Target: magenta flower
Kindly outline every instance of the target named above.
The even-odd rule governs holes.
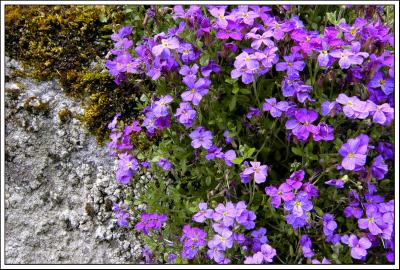
[[[348,170],[352,170],[356,169],[356,167],[365,165],[366,161],[366,157],[368,150],[368,146],[369,138],[366,134],[362,134],[357,137],[350,139],[340,148],[339,153],[343,158],[341,165]]]
[[[251,167],[246,168],[243,172],[243,174],[248,175],[254,174],[254,179],[257,184],[258,184],[262,183],[266,181],[268,166],[266,165],[261,165],[261,163],[260,162],[256,162],[250,161]]]
[[[196,148],[202,147],[207,150],[212,146],[212,135],[211,131],[206,130],[202,127],[199,127],[195,129],[189,136],[192,140],[192,144],[191,142],[192,147],[198,149]]]
[[[285,202],[288,201],[293,200],[295,196],[292,190],[291,185],[290,187],[287,183],[283,183],[279,186],[278,190],[276,187],[270,186],[265,188],[265,193],[269,196],[271,197],[271,203],[274,208],[279,208],[280,205],[282,200]]]
[[[318,117],[318,113],[313,110],[308,110],[304,108],[299,108],[295,113],[295,118],[297,119],[291,119],[286,122],[286,127],[287,129],[291,129],[293,134],[300,140],[304,141],[308,138],[310,133],[316,133],[317,131],[317,127],[311,123],[314,122]]]
[[[372,244],[367,237],[363,237],[359,239],[358,239],[356,235],[352,234],[351,234],[348,239],[348,244],[351,249],[351,257],[352,257],[356,259],[361,259],[367,255],[367,249],[369,249],[372,245]]]

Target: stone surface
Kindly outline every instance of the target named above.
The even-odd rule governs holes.
[[[119,228],[109,205],[125,192],[126,188],[116,183],[114,174],[115,162],[108,154],[106,148],[100,148],[76,118],[64,122],[59,119],[58,112],[67,107],[74,116],[82,112],[80,104],[64,95],[57,81],[38,82],[25,78],[11,77],[12,70],[22,68],[15,60],[5,58],[7,80],[5,87],[5,232],[5,262],[10,264],[95,263],[140,263],[141,244],[133,234],[126,229]]]

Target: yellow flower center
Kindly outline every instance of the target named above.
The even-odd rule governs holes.
[[[371,218],[368,218],[368,222],[374,222],[374,218],[373,217],[369,217]]]
[[[164,41],[162,42],[162,46],[167,47],[168,45],[168,43]]]
[[[383,80],[379,80],[379,84],[381,85],[385,85],[385,83],[386,81],[382,79]]]
[[[322,54],[328,54],[327,50],[322,50]]]
[[[220,20],[221,19],[224,19],[225,18],[224,15],[220,14],[222,15],[219,15]]]
[[[293,66],[293,63],[292,62],[288,62],[288,66],[291,66],[289,67]]]
[[[245,59],[247,61],[251,60],[250,56],[246,56]]]
[[[223,214],[224,218],[225,217],[227,216],[227,212],[225,211]]]
[[[162,101],[160,104],[161,106],[165,106],[165,102]]]
[[[353,103],[349,100],[347,103],[348,106],[352,107],[353,105]]]
[[[247,12],[243,12],[245,13],[242,13],[242,17],[244,18],[248,17],[248,13]]]
[[[190,53],[189,52],[188,48],[187,50],[186,48],[183,53],[186,54]]]
[[[246,68],[242,68],[241,70],[242,72],[246,72]]]
[[[278,193],[278,195],[282,195],[282,191],[278,191],[277,195]]]
[[[195,88],[192,88],[191,91],[193,93],[197,92],[196,91]]]
[[[225,237],[221,236],[221,242],[225,242],[226,238],[225,240]]]
[[[351,159],[355,156],[354,155],[351,151],[348,155],[348,158]]]
[[[196,238],[195,236],[192,240],[195,242],[199,241],[198,240],[197,236]]]
[[[350,31],[352,36],[355,36],[356,35],[357,29],[353,28],[354,29],[350,29],[352,30]]]
[[[254,172],[258,173],[259,172],[259,168],[254,168]]]
[[[276,22],[274,26],[275,28],[276,29],[277,29],[281,26],[277,23]]]
[[[305,125],[308,126],[309,125],[309,121],[305,121]]]
[[[295,206],[299,207],[300,205],[301,207],[301,202],[300,201],[296,201],[294,205]]]
[[[132,167],[132,163],[130,162],[128,162],[127,165],[128,168],[131,168]]]
[[[311,39],[308,35],[306,38],[306,42],[309,42]]]

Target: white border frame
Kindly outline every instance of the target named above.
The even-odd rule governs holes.
[[[73,269],[107,269],[111,268],[126,269],[141,269],[145,268],[152,269],[162,268],[169,269],[197,269],[217,267],[221,269],[274,269],[278,268],[285,269],[351,269],[352,266],[356,269],[399,269],[399,186],[399,83],[399,2],[395,1],[1,1],[1,74],[1,166],[1,261],[1,269],[20,269],[26,267],[33,269],[50,269],[54,268]],[[351,265],[217,265],[115,265],[76,265],[72,264],[66,265],[5,265],[5,256],[4,221],[5,221],[4,210],[4,186],[5,182],[4,175],[4,160],[5,156],[4,152],[5,140],[4,104],[5,66],[4,62],[5,50],[4,46],[5,38],[5,24],[4,20],[5,10],[5,5],[19,5],[33,5],[37,4],[52,5],[121,5],[125,4],[150,5],[154,4],[165,5],[173,5],[177,4],[182,5],[228,5],[242,4],[277,5],[316,5],[320,4],[327,5],[342,5],[346,4],[359,5],[394,5],[395,9],[395,71],[395,101],[398,102],[395,106],[395,141],[396,139],[395,151],[395,225],[395,265],[361,265],[357,264]]]

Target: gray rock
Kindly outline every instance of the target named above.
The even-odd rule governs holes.
[[[117,200],[118,196],[124,196],[126,188],[120,186],[115,180],[115,160],[109,156],[105,147],[99,147],[77,119],[61,123],[57,114],[61,109],[67,108],[75,115],[83,112],[80,104],[64,95],[57,81],[38,82],[25,78],[12,78],[7,83],[6,92],[20,89],[19,96],[5,95],[5,208],[5,262],[9,264],[52,264],[101,263],[112,264],[135,263],[139,261],[141,243],[133,234],[118,227],[112,212],[106,204]],[[41,103],[48,103],[49,107],[48,113],[33,113],[23,107],[26,101],[28,106],[36,106]],[[22,68],[18,62],[12,59],[5,58],[6,76],[11,76],[13,70]],[[18,86],[23,85],[23,90]]]

